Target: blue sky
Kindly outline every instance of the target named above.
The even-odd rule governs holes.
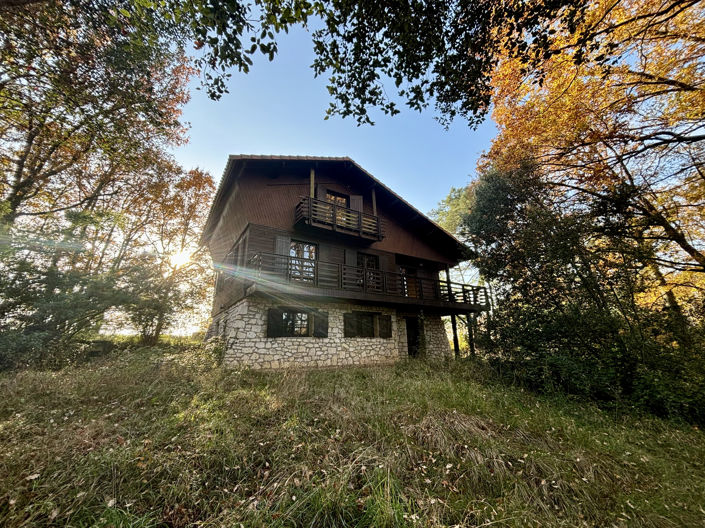
[[[349,156],[422,211],[428,212],[455,187],[463,186],[473,177],[478,156],[488,148],[496,130],[493,123],[489,120],[474,131],[459,119],[447,131],[435,120],[432,107],[421,114],[403,107],[401,114],[391,117],[378,113],[373,114],[376,125],[358,127],[353,119],[332,118],[323,120],[329,101],[325,78],[314,79],[310,66],[314,58],[310,37],[304,30],[298,29],[280,37],[279,53],[271,63],[264,57],[257,57],[249,75],[233,73],[227,94],[219,101],[211,101],[203,91],[192,90],[192,99],[185,108],[183,119],[190,124],[190,142],[174,151],[177,160],[188,169],[197,166],[208,170],[218,182],[229,154],[261,154]]]

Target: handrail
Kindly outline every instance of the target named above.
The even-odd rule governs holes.
[[[306,286],[353,291],[423,300],[440,300],[445,302],[478,305],[484,307],[489,307],[487,292],[484,287],[470,285],[438,279],[422,278],[401,273],[385,271],[286,255],[262,252],[257,252],[249,259],[248,265],[260,278],[263,273],[278,276],[283,276],[287,282],[295,282]]]
[[[325,227],[335,231],[380,239],[384,237],[379,217],[339,205],[335,203],[306,196],[302,196],[295,210],[296,221],[305,220],[307,223]]]

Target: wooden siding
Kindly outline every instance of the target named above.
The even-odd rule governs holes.
[[[288,254],[288,247],[291,240],[295,240],[315,244],[318,250],[318,260],[335,265],[345,265],[357,268],[357,252],[378,256],[380,272],[399,273],[398,255],[364,246],[355,247],[341,243],[340,239],[327,233],[302,233],[294,229],[284,230],[256,224],[249,224],[239,238],[246,241],[244,262],[248,262],[257,254]],[[239,276],[228,275],[221,283],[215,294],[213,310],[215,314],[237,302],[245,295],[243,281],[249,272],[245,272]],[[425,261],[416,263],[422,266],[416,267],[416,278],[426,280],[439,280],[439,273],[445,268],[442,263]],[[229,264],[225,262],[217,262],[217,268],[220,264],[224,274],[229,273]],[[404,264],[414,263],[414,258],[406,257],[402,259]],[[285,243],[278,252],[277,241],[285,238]]]
[[[309,174],[288,172],[284,169],[280,174],[251,171],[245,169],[227,199],[222,217],[214,229],[210,245],[214,261],[222,257],[232,244],[247,222],[290,231],[294,223],[295,209],[303,196],[309,196]],[[392,253],[399,253],[452,265],[457,264],[432,245],[433,241],[425,238],[407,227],[407,223],[386,210],[383,202],[378,199],[378,215],[383,221],[385,232],[385,239],[371,242],[369,248]],[[363,213],[372,214],[371,187],[363,188],[335,181],[333,175],[316,172],[317,184],[325,188],[349,195],[358,194],[363,196]]]
[[[208,241],[213,263],[222,271],[213,305],[213,314],[217,313],[237,302],[246,294],[245,283],[246,269],[240,275],[226,259],[234,244],[242,240],[240,249],[245,252],[243,262],[249,262],[255,254],[277,254],[277,238],[283,237],[318,244],[318,260],[335,265],[357,266],[357,253],[362,252],[378,256],[380,271],[387,273],[398,273],[400,263],[416,267],[418,279],[438,280],[440,271],[457,263],[444,249],[434,246],[435,238],[415,231],[408,226],[419,225],[419,215],[409,208],[382,200],[377,193],[377,215],[383,224],[385,237],[381,240],[356,240],[331,231],[310,226],[295,225],[295,209],[302,198],[310,194],[309,171],[289,169],[285,166],[265,171],[250,169],[246,166],[234,177],[234,183],[224,202],[222,213],[215,224]],[[362,197],[362,212],[372,215],[372,187],[369,182],[357,183],[348,176],[316,169],[315,188],[317,197],[328,190],[348,195]]]

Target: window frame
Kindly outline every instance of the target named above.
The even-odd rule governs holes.
[[[333,204],[339,207],[343,207],[350,210],[350,195],[349,195],[332,190],[326,190],[325,201],[329,203]],[[338,203],[339,198],[345,201],[345,205]],[[332,199],[329,198],[331,195]]]
[[[267,309],[266,332],[266,338],[303,338],[307,337],[322,338],[328,338],[328,312],[313,309],[309,309],[298,307],[280,306]],[[306,315],[306,325],[305,332],[301,333],[297,333],[297,328],[296,324],[301,315]]]
[[[355,338],[368,339],[372,338],[381,339],[390,339],[393,337],[392,324],[392,318],[391,314],[385,314],[381,312],[363,311],[353,311],[344,314],[344,337],[349,338]],[[366,330],[370,325],[362,323],[367,317],[371,317],[371,334],[373,335],[368,335],[370,332]]]
[[[319,244],[296,239],[291,239],[289,245],[289,258],[288,275],[290,279],[303,282],[314,283],[316,279],[316,270],[319,252]],[[313,250],[313,258],[301,256],[297,254],[292,254],[296,245],[301,245],[302,249],[301,254],[306,254],[306,245],[309,249],[309,254],[311,247]]]

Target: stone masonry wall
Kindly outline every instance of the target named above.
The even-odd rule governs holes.
[[[453,357],[445,326],[440,316],[432,315],[424,315],[424,329],[426,352],[427,357],[434,359],[444,359]]]
[[[224,363],[229,366],[238,366],[259,369],[273,369],[295,367],[321,367],[355,365],[390,364],[408,356],[405,319],[397,315],[396,310],[386,307],[331,303],[308,303],[307,306],[328,312],[328,338],[306,337],[286,337],[266,338],[267,310],[279,304],[259,297],[248,297],[215,316],[207,337],[222,336],[226,343]],[[381,338],[345,338],[343,331],[343,314],[354,310],[378,312],[392,316],[392,337],[387,339]],[[429,357],[437,358],[450,357],[450,347],[440,316],[424,316],[424,329],[426,352]]]

